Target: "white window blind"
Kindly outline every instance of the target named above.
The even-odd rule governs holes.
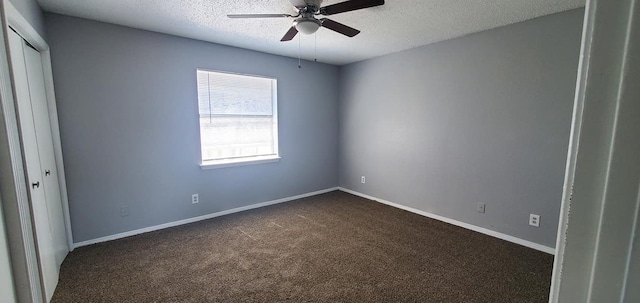
[[[198,100],[202,158],[203,163],[220,160],[245,159],[250,160],[257,157],[274,156],[278,155],[277,144],[276,80],[271,78],[241,75],[201,70],[197,70]]]

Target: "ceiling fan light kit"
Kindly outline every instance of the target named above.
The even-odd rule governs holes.
[[[230,18],[296,18],[292,26],[283,37],[280,41],[290,41],[300,32],[304,34],[314,34],[321,26],[349,37],[353,37],[361,32],[360,31],[335,21],[325,18],[317,19],[315,15],[322,15],[326,16],[382,5],[386,2],[383,0],[352,0],[321,7],[322,0],[289,0],[299,13],[297,15],[281,14],[232,14],[226,15]]]
[[[322,25],[320,21],[314,18],[303,18],[294,21],[294,25],[296,29],[300,32],[304,34],[312,34],[316,32],[321,26]]]

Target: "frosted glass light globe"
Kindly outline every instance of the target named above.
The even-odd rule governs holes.
[[[297,21],[295,26],[298,31],[304,34],[312,34],[316,32],[319,28],[320,26],[320,22],[316,20],[312,19],[302,19],[298,21]]]

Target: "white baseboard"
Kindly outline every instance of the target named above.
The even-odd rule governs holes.
[[[118,239],[145,233],[186,224],[253,209],[304,198],[329,192],[339,190],[381,203],[444,222],[488,235],[527,247],[551,254],[555,254],[555,249],[550,247],[491,230],[466,223],[413,208],[381,199],[348,189],[340,187],[336,187],[303,194],[260,203],[254,204],[205,215],[158,225],[135,230],[116,234],[75,243],[72,248],[76,248],[89,245]]]
[[[264,202],[218,212],[196,217],[186,219],[162,224],[135,230],[84,241],[73,244],[73,249],[80,247],[103,242],[114,240],[127,237],[154,231],[205,220],[221,216],[244,211],[267,206],[290,201],[317,195],[337,190],[340,188],[335,187],[326,189],[294,196]]]
[[[491,236],[517,244],[527,247],[550,254],[555,255],[555,249],[553,248],[536,243],[498,232],[459,221],[420,210],[371,196],[345,188],[339,187],[338,189],[345,192],[368,199],[417,214],[454,225],[481,233]]]

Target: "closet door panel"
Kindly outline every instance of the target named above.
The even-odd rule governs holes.
[[[53,240],[55,254],[57,265],[60,266],[68,251],[64,218],[53,144],[44,77],[43,68],[40,53],[30,47],[23,47],[24,51],[33,115],[41,167],[41,171],[46,199],[47,203],[47,207]]]
[[[27,72],[24,55],[25,44],[23,39],[14,32],[10,30],[9,35],[10,58],[14,79],[16,104],[22,145],[31,205],[32,221],[34,226],[37,252],[42,281],[47,302],[50,301],[58,281],[59,269],[56,260],[55,248],[43,180],[38,144],[29,89]]]

